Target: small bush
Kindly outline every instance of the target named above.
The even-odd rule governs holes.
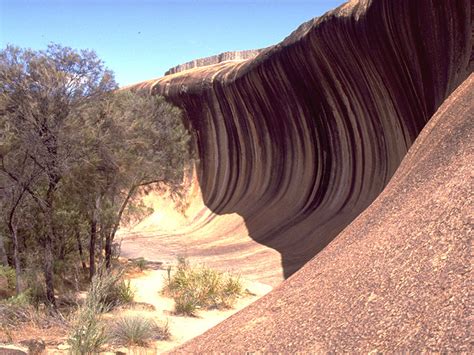
[[[29,306],[31,303],[31,297],[29,291],[29,290],[26,291],[21,293],[17,295],[11,297],[7,299],[5,303],[12,306],[25,307]]]
[[[164,340],[169,338],[169,332],[167,324],[163,326],[158,325],[154,320],[138,316],[124,316],[113,322],[110,328],[110,338],[115,344],[129,346],[133,345],[142,346],[146,346],[152,340]]]
[[[236,298],[244,293],[243,287],[239,277],[235,277],[227,273],[222,289],[221,294],[221,301],[224,307],[232,307],[236,300]]]
[[[37,310],[28,303],[25,293],[23,293],[18,296],[11,297],[10,299],[1,301],[0,304],[0,329],[6,329],[15,328],[19,326],[23,323],[33,324],[35,328],[44,329],[50,328],[54,325],[64,326],[64,319],[58,314],[50,314],[41,310]]]
[[[134,297],[135,293],[131,286],[130,281],[119,280],[111,289],[109,293],[106,298],[106,303],[114,307],[121,305],[127,304],[133,302]]]
[[[175,312],[182,315],[189,316],[195,316],[198,308],[200,308],[200,302],[198,298],[191,292],[176,292],[173,296],[175,303]]]
[[[70,349],[72,354],[90,354],[99,352],[101,348],[106,342],[107,338],[104,325],[99,320],[98,316],[104,309],[100,306],[96,306],[99,308],[90,308],[86,306],[82,306],[76,313],[72,321],[72,325],[68,340],[68,344],[72,347]]]
[[[147,260],[142,257],[138,257],[140,258],[134,259],[132,260],[132,264],[136,267],[141,271],[142,271],[146,268],[147,264]]]
[[[122,280],[122,272],[116,273],[109,272],[111,273],[100,273],[93,277],[86,299],[86,304],[90,308],[99,304],[108,309],[132,302],[134,297],[134,291],[131,287],[130,282],[126,282]]]
[[[178,259],[178,265],[176,270],[172,275],[170,272],[166,283],[164,293],[170,295],[175,301],[175,313],[190,316],[195,315],[196,310],[200,308],[208,309],[215,308],[227,308],[232,307],[237,297],[242,295],[242,285],[239,278],[232,275],[213,270],[203,266],[192,266],[183,259]]]
[[[105,331],[105,327],[100,320],[100,314],[108,311],[112,308],[124,304],[129,303],[133,301],[134,294],[129,282],[122,281],[122,272],[116,273],[108,272],[110,273],[99,273],[93,277],[84,303],[76,312],[71,323],[72,325],[68,341],[72,353],[83,354],[97,353],[108,339]]]
[[[0,298],[3,298],[11,296],[15,293],[16,279],[15,281],[16,277],[15,271],[14,269],[7,266],[0,265]]]
[[[34,308],[39,309],[41,304],[47,304],[45,288],[44,287],[44,279],[39,271],[36,271],[30,268],[26,268],[22,274],[22,293],[18,296],[23,297],[25,302],[30,304],[34,306]]]

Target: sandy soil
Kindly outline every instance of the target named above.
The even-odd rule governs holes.
[[[104,315],[105,320],[127,315],[136,315],[153,319],[159,324],[167,326],[171,335],[170,339],[151,343],[146,348],[140,347],[127,348],[123,347],[106,346],[107,351],[101,354],[114,354],[118,351],[128,354],[140,355],[157,354],[168,351],[201,334],[255,301],[272,290],[271,286],[258,282],[241,279],[245,290],[245,296],[239,297],[233,309],[219,310],[198,310],[196,317],[187,317],[174,315],[174,301],[170,298],[163,296],[161,292],[168,274],[168,264],[158,266],[155,262],[150,267],[144,270],[128,273],[126,279],[130,280],[131,285],[135,292],[134,305],[116,309],[110,313]],[[15,332],[15,342],[26,339],[41,339],[48,345],[45,354],[52,355],[67,354],[69,347],[64,342],[66,334],[63,328],[52,329],[46,334],[44,330],[38,330],[27,326]],[[27,350],[23,347],[12,347],[18,349]]]
[[[273,288],[269,286],[261,283],[242,280],[249,294],[238,299],[235,308],[226,310],[211,310],[207,311],[203,310],[197,313],[197,317],[186,317],[174,315],[173,311],[174,307],[174,302],[171,298],[164,297],[161,293],[167,273],[165,268],[157,270],[147,270],[141,275],[131,280],[131,285],[136,290],[135,301],[150,304],[155,307],[155,311],[148,311],[131,309],[126,311],[127,314],[139,314],[148,317],[152,317],[162,323],[167,323],[171,334],[171,339],[167,341],[160,341],[156,342],[148,349],[118,349],[128,354],[145,353],[160,353],[171,349],[181,344],[190,339],[203,333],[214,326],[267,293]]]

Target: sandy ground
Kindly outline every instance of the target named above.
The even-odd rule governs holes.
[[[122,316],[133,315],[154,319],[158,324],[167,326],[171,335],[170,339],[150,343],[147,348],[139,347],[130,347],[132,348],[106,346],[107,351],[101,354],[114,354],[118,351],[128,354],[140,355],[157,354],[168,351],[201,334],[255,301],[272,290],[271,286],[258,282],[241,279],[245,292],[245,296],[239,297],[233,309],[217,310],[198,310],[196,317],[179,316],[174,314],[174,301],[170,298],[163,296],[161,292],[168,274],[167,269],[169,265],[165,264],[151,269],[146,269],[142,272],[131,273],[128,278],[135,293],[134,301],[136,305],[124,308],[119,308],[103,316],[106,320]],[[55,338],[58,345],[54,346],[49,345],[45,353],[49,355],[67,354],[69,347],[65,344],[60,344],[64,334],[50,335]],[[43,339],[48,342],[52,339]]]
[[[106,320],[121,316],[136,315],[154,319],[157,323],[163,325],[167,324],[171,336],[169,340],[157,341],[149,344],[147,348],[136,347],[130,348],[106,346],[107,351],[102,354],[114,354],[118,351],[128,354],[140,355],[157,354],[170,350],[201,334],[255,301],[272,290],[271,286],[258,282],[241,279],[245,291],[245,295],[237,299],[234,308],[222,310],[198,310],[196,317],[187,317],[174,315],[174,301],[170,298],[163,296],[161,292],[168,274],[168,265],[155,266],[140,272],[130,273],[128,278],[135,293],[134,302],[137,304],[130,307],[119,308],[103,316]],[[47,333],[30,326],[26,326],[15,332],[14,340],[41,339],[48,345],[44,353],[50,355],[64,354],[68,353],[69,346],[64,343],[66,332],[62,327],[52,328]],[[17,347],[10,345],[11,349],[27,350],[23,346]]]
[[[141,197],[143,204],[150,208],[153,212],[138,223],[121,226],[114,241],[121,246],[121,256],[130,259],[142,257],[150,261],[169,263],[173,263],[178,256],[183,256],[195,263],[203,263],[209,267],[217,270],[237,273],[246,279],[264,283],[274,287],[282,282],[284,278],[281,255],[278,251],[259,243],[251,237],[244,218],[236,213],[230,213],[219,215],[212,212],[204,203],[196,178],[194,178],[190,192],[190,203],[185,213],[177,211],[174,203],[168,195],[163,195],[158,191],[152,191]]]
[[[272,286],[255,280],[267,280],[261,272],[255,268],[255,263],[249,262],[253,256],[263,264],[263,260],[269,260],[260,254],[254,254],[254,248],[247,249],[234,245],[231,250],[225,250],[225,258],[219,251],[220,244],[231,245],[235,238],[242,244],[242,235],[248,235],[243,218],[236,214],[221,216],[213,215],[211,211],[204,208],[200,198],[195,198],[187,210],[187,215],[177,212],[169,198],[153,192],[143,197],[143,202],[155,212],[131,228],[122,228],[117,235],[117,240],[124,240],[120,244],[123,257],[132,259],[142,257],[149,262],[144,272],[136,272],[127,275],[135,292],[135,301],[138,305],[115,310],[103,317],[109,319],[125,315],[135,315],[152,318],[162,324],[167,324],[171,336],[170,340],[153,342],[148,348],[113,348],[111,354],[120,351],[127,354],[155,354],[167,351],[205,332],[272,290]],[[222,271],[226,271],[242,276],[241,280],[247,293],[238,299],[233,309],[221,310],[200,310],[195,318],[174,315],[174,301],[161,294],[168,267],[176,263],[176,256],[186,256],[191,265],[203,263],[207,266]],[[68,346],[64,343],[66,335],[65,328],[51,329],[46,333],[33,327],[25,327],[16,332],[14,341],[21,339],[43,339],[48,346],[46,354],[68,354]],[[207,248],[204,253],[190,236],[193,232],[188,229],[198,214],[206,227],[199,229],[195,237]],[[267,253],[278,253],[268,248],[263,248],[247,236],[246,245],[256,245]],[[212,216],[213,224],[207,224],[208,216]],[[240,259],[244,261],[240,264],[234,262]],[[280,259],[276,254],[275,259]]]
[[[226,310],[217,310],[201,311],[197,313],[197,317],[187,317],[174,315],[174,301],[161,295],[161,291],[164,285],[164,281],[167,276],[167,271],[163,269],[158,270],[147,270],[140,276],[131,280],[131,285],[136,290],[135,301],[150,304],[155,307],[155,311],[131,310],[126,311],[129,314],[138,314],[148,317],[153,317],[161,323],[167,323],[171,334],[171,339],[167,341],[159,341],[153,344],[148,350],[144,349],[118,349],[129,354],[142,353],[160,353],[171,349],[194,337],[198,336],[267,293],[272,289],[270,286],[260,283],[243,280],[244,286],[250,294],[238,299],[235,308]]]

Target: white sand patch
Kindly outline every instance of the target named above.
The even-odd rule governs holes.
[[[171,339],[166,341],[158,341],[152,344],[146,349],[142,348],[118,349],[128,354],[152,354],[159,353],[170,350],[203,333],[216,325],[241,309],[247,306],[270,291],[273,287],[257,282],[253,282],[242,279],[241,281],[250,294],[239,298],[233,309],[221,310],[216,309],[207,311],[203,309],[197,313],[197,317],[190,317],[178,316],[174,314],[174,301],[170,298],[165,297],[161,294],[167,274],[167,270],[146,270],[140,275],[131,279],[131,284],[135,291],[135,302],[141,302],[153,305],[156,311],[135,310],[131,309],[126,311],[126,314],[139,314],[145,317],[152,317],[162,324],[167,322],[171,335]]]

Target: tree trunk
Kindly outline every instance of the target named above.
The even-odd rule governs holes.
[[[14,241],[14,256],[15,272],[16,278],[15,276],[16,286],[16,294],[19,295],[23,289],[22,285],[22,281],[21,268],[19,255],[18,244],[18,239],[16,226],[13,231]]]
[[[0,235],[0,261],[1,265],[6,266],[8,266],[8,259],[5,248],[4,241],[4,237],[1,233]]]
[[[15,291],[18,296],[21,291],[21,273],[20,258],[20,254],[18,251],[18,235],[16,231],[16,226],[13,220],[13,216],[14,215],[10,214],[10,218],[8,221],[8,229],[12,238],[13,246],[13,262],[15,265]]]
[[[10,219],[8,225],[9,230],[12,238],[13,243],[14,255],[15,277],[16,287],[15,286],[16,295],[20,294],[22,290],[21,283],[21,270],[18,246],[18,242],[17,229],[12,219]]]
[[[52,238],[49,236],[49,230],[45,237],[44,252],[44,272],[46,288],[46,298],[49,305],[56,309],[55,294],[54,290],[53,271],[53,253],[52,249],[53,247]]]
[[[98,231],[98,246],[97,250],[99,251],[98,258],[98,262],[99,268],[103,266],[103,254],[102,252],[104,248],[104,240],[102,230],[100,231]],[[100,223],[101,222],[97,221],[97,225],[100,225]]]
[[[109,233],[106,234],[105,245],[105,255],[106,269],[110,269],[111,265],[112,251],[112,235]]]
[[[53,217],[53,193],[55,189],[55,185],[50,183],[46,196],[45,204],[46,204],[45,212],[46,232],[44,244],[44,271],[46,290],[46,298],[49,305],[56,309],[53,275],[53,263],[54,259],[53,254],[53,242],[54,238]]]
[[[95,203],[90,224],[91,228],[90,234],[89,255],[90,257],[89,262],[90,268],[89,275],[91,281],[96,271],[95,258],[95,250],[97,238],[97,231],[98,211],[100,204],[100,197],[97,197]]]
[[[90,234],[89,255],[89,277],[91,281],[95,273],[95,249],[97,234],[97,224],[96,220],[93,215],[91,219],[90,224],[91,229],[90,230]]]
[[[86,264],[84,260],[84,257],[82,244],[80,238],[80,234],[79,230],[76,229],[75,234],[78,250],[82,267],[84,271],[87,269]]]
[[[112,251],[112,243],[114,239],[116,233],[119,227],[122,216],[130,200],[136,191],[138,186],[139,185],[134,185],[128,192],[126,197],[123,201],[118,213],[117,217],[110,233],[107,233],[106,238],[105,255],[106,261],[106,265],[107,269],[110,268],[111,263]]]
[[[66,253],[66,243],[63,237],[60,242],[60,246],[58,259],[62,261],[66,260],[65,259]]]
[[[8,216],[8,228],[12,239],[14,251],[14,256],[15,276],[16,284],[15,288],[17,296],[22,290],[22,285],[21,270],[19,254],[19,247],[17,231],[17,227],[15,223],[15,213],[20,203],[25,192],[25,189],[23,189],[13,203]]]

